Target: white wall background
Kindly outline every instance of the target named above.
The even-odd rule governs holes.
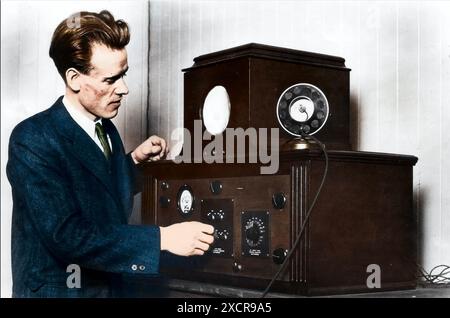
[[[130,93],[121,107],[119,114],[114,120],[128,151],[134,148],[146,135],[146,116],[148,85],[148,65],[147,61],[148,43],[148,1],[1,1],[1,181],[1,297],[11,297],[10,233],[12,204],[11,189],[6,177],[7,150],[10,133],[16,124],[28,117],[51,106],[58,97],[64,94],[64,84],[48,54],[52,34],[57,25],[72,13],[83,10],[98,12],[106,8],[118,19],[123,19],[129,23],[132,34],[128,50],[129,71],[125,79],[130,89]]]
[[[173,129],[182,126],[183,86],[181,69],[193,65],[192,59],[199,55],[252,42],[279,46],[345,57],[347,67],[351,68],[351,122],[352,142],[355,150],[402,153],[418,156],[419,160],[414,170],[415,207],[419,213],[421,264],[428,270],[437,265],[450,263],[450,138],[446,128],[450,120],[450,1],[222,1],[198,1],[175,0],[171,1],[150,1],[150,104],[153,111],[150,117],[150,129],[168,138]]]
[[[420,215],[421,263],[428,270],[439,264],[450,264],[450,159],[450,138],[444,129],[450,120],[450,1],[264,1],[200,1],[184,0],[150,1],[150,14],[147,0],[137,1],[2,1],[1,6],[1,242],[1,296],[9,297],[11,292],[10,248],[11,195],[5,172],[8,139],[12,129],[19,121],[50,106],[57,97],[63,93],[63,83],[48,55],[51,33],[61,20],[75,11],[109,9],[116,17],[126,20],[132,28],[132,39],[128,48],[130,68],[127,78],[130,94],[115,121],[129,151],[146,136],[146,119],[147,93],[150,97],[149,132],[168,138],[174,129],[183,125],[183,85],[181,69],[192,65],[192,59],[199,55],[247,43],[254,42],[340,56],[345,57],[347,67],[351,68],[352,126],[352,142],[356,150],[391,152],[416,155],[420,159],[414,170],[415,207]],[[147,84],[147,65],[150,69],[148,91]],[[150,54],[147,61],[148,42],[150,46]]]

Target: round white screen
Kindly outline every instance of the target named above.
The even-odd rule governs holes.
[[[228,124],[230,113],[231,106],[229,96],[226,89],[222,86],[216,86],[211,89],[205,99],[203,107],[202,114],[203,122],[205,126],[207,131],[212,135],[218,135],[222,133],[226,128]]]

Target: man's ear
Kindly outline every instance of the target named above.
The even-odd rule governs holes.
[[[81,79],[80,72],[74,68],[70,68],[66,70],[65,75],[67,84],[70,88],[72,90],[75,92],[79,92],[80,90],[81,83],[80,82]]]

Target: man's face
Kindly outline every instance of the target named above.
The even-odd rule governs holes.
[[[125,48],[118,50],[113,50],[103,45],[94,44],[92,48],[91,66],[93,67],[87,75],[83,74],[80,75],[81,84],[78,96],[80,104],[94,117],[99,118],[114,118],[118,113],[118,109],[121,104],[121,100],[124,95],[128,94],[128,88],[124,81],[123,77],[128,69],[127,57],[127,53]]]

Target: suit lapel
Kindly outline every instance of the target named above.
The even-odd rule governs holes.
[[[101,182],[117,203],[121,206],[120,201],[117,197],[117,193],[114,186],[111,174],[111,169],[110,165],[99,148],[95,143],[86,133],[72,118],[63,105],[61,97],[52,107],[52,113],[55,125],[61,136],[65,138],[71,145],[68,148],[74,157]]]

